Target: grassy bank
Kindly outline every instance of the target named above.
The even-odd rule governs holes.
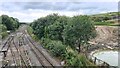
[[[36,41],[40,41],[39,40],[36,35],[33,34],[33,29],[29,26],[28,25],[27,31],[32,38],[33,39]]]

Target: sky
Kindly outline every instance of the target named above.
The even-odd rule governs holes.
[[[85,15],[96,14],[110,12],[117,12],[118,10],[118,0],[108,0],[110,1],[105,0],[103,1],[101,0],[101,2],[93,1],[90,2],[86,1],[64,1],[66,0],[62,1],[37,1],[33,0],[29,1],[25,0],[27,1],[23,0],[25,1],[21,0],[22,1],[18,0],[20,1],[15,0],[17,1],[13,1],[7,0],[9,1],[3,0],[5,1],[1,1],[0,4],[0,15],[6,14],[6,15],[14,17],[19,19],[20,22],[32,22],[32,21],[41,17],[44,17],[50,14],[54,13],[58,13],[60,15],[64,15],[72,17],[72,16],[79,15]]]

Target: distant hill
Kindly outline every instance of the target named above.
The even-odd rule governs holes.
[[[120,21],[120,12],[111,12],[107,13],[104,13],[91,15],[90,16],[95,23],[95,25],[119,25],[118,21]]]
[[[30,23],[28,22],[20,22],[21,26],[22,24],[26,24],[26,25]]]
[[[120,20],[120,15],[119,17],[120,13],[120,12],[110,12],[108,13],[104,13],[91,15],[91,17],[106,17],[110,19],[118,19],[119,18]]]

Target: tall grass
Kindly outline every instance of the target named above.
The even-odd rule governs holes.
[[[36,41],[40,41],[39,40],[37,36],[33,34],[33,29],[29,26],[28,25],[27,31],[32,38],[33,39]]]

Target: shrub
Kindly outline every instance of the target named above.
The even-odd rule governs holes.
[[[41,38],[41,43],[44,45],[42,46],[48,49],[47,47],[49,47],[46,45],[52,41],[53,40],[51,40],[47,38]]]
[[[33,34],[33,30],[32,27],[28,26],[27,30],[29,34],[34,40],[38,41],[39,40],[37,36]]]
[[[42,38],[41,40],[45,48],[47,48],[52,54],[53,55],[57,57],[60,57],[61,59],[66,61],[65,65],[68,66],[82,66],[91,65],[89,61],[86,59],[84,55],[80,54],[78,54],[78,52],[73,50],[72,48],[68,46],[66,48],[66,45],[63,45],[61,41],[54,41],[47,38]]]
[[[54,41],[47,38],[42,38],[42,42],[44,46],[43,47],[47,48],[53,55],[57,57],[62,56],[60,57],[64,56],[64,55],[66,52],[66,46],[61,43],[63,42],[58,41]]]
[[[63,56],[66,52],[66,46],[61,43],[63,42],[57,41],[53,41],[49,43],[47,44],[49,45],[47,45],[50,50],[51,51],[53,55],[58,56],[56,57]]]
[[[2,37],[3,40],[7,35],[8,37],[8,33],[6,32],[1,32],[0,34]]]

